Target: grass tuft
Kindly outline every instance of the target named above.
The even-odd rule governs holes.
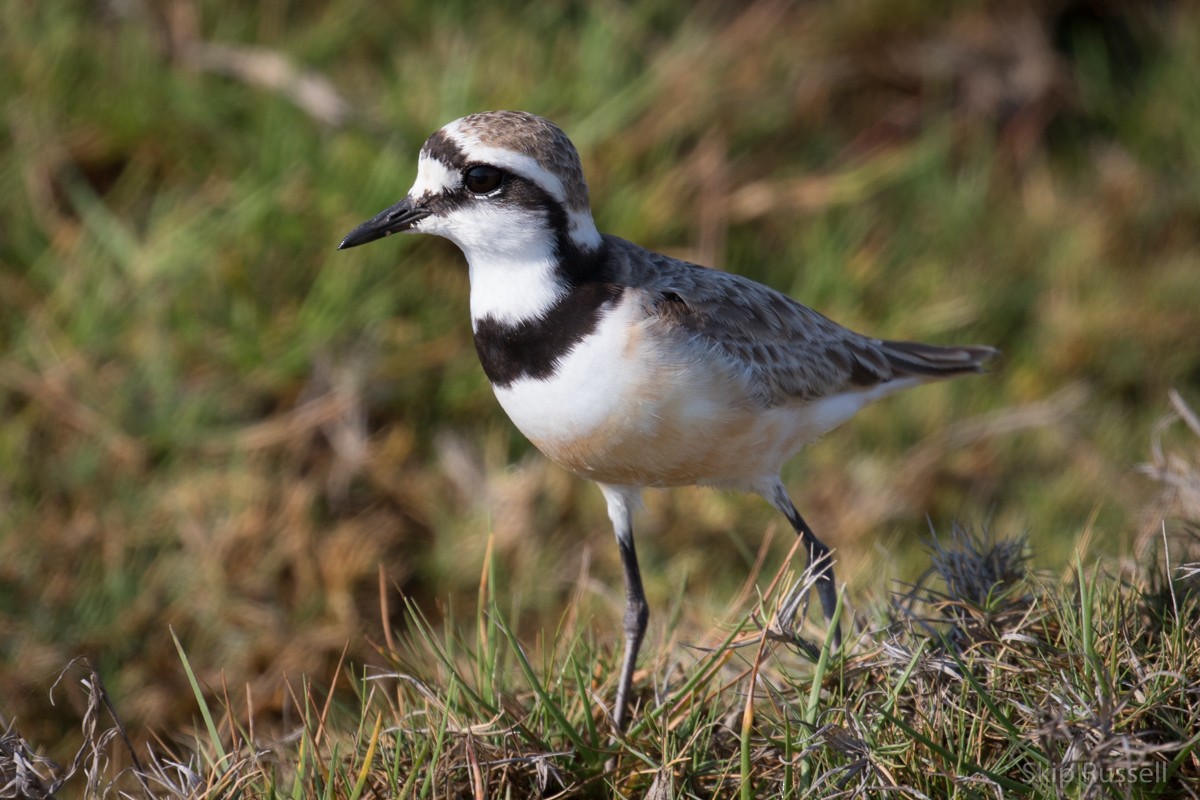
[[[639,672],[640,704],[629,732],[613,738],[608,713],[619,654],[569,623],[529,650],[513,633],[513,607],[498,604],[492,570],[480,581],[479,616],[471,625],[436,627],[409,601],[406,632],[382,653],[392,668],[359,673],[352,703],[321,699],[309,682],[291,701],[296,723],[271,741],[242,724],[216,724],[205,695],[198,695],[204,734],[169,751],[151,747],[137,767],[86,785],[87,796],[208,797],[671,796],[866,797],[899,790],[911,796],[1098,797],[1177,797],[1200,789],[1199,596],[1179,594],[1178,612],[1165,621],[1146,603],[1145,590],[1157,578],[1079,569],[1065,581],[1027,572],[1027,540],[1001,540],[956,529],[931,545],[930,580],[898,590],[888,601],[859,611],[843,651],[831,652],[831,636],[815,642],[797,631],[814,576],[777,572],[766,591],[702,638],[713,643],[688,649],[690,660],[661,650]],[[72,777],[73,769],[58,775],[11,731],[3,738],[6,763],[21,766],[30,793]],[[115,763],[119,739],[85,719],[90,764]]]

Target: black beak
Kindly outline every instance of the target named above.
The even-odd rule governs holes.
[[[399,202],[358,226],[347,235],[339,245],[338,250],[346,249],[368,243],[385,237],[391,234],[409,230],[416,222],[429,216],[431,212],[422,206],[417,205],[407,197]]]

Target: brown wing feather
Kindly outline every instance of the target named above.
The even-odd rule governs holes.
[[[879,340],[858,334],[776,291],[741,276],[710,269],[654,253],[614,237],[605,237],[623,281],[645,293],[648,313],[655,315],[672,329],[714,348],[748,373],[756,395],[766,405],[819,398],[844,391],[874,386],[909,376],[935,378],[982,370],[981,363],[997,353],[993,348],[977,346],[947,347],[909,342]]]

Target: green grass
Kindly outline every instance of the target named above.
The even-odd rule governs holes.
[[[1197,11],[1186,3],[1099,13],[1090,4],[1038,5],[1005,15],[978,3],[683,4],[277,3],[249,6],[217,1],[164,8],[115,3],[14,4],[0,31],[0,721],[39,754],[69,765],[79,748],[87,694],[49,703],[54,678],[79,655],[96,669],[137,753],[161,739],[205,780],[249,780],[256,793],[360,795],[379,782],[465,780],[463,729],[506,730],[478,738],[475,759],[526,758],[535,737],[582,792],[642,794],[654,783],[700,794],[739,792],[747,755],[763,793],[775,772],[759,770],[772,746],[794,755],[778,781],[816,780],[844,760],[790,715],[813,698],[808,660],[772,682],[743,730],[749,647],[732,652],[711,677],[683,642],[706,641],[714,619],[749,636],[745,604],[730,604],[749,575],[776,575],[786,564],[777,515],[756,499],[689,490],[650,494],[636,526],[653,614],[642,692],[659,672],[711,704],[688,709],[675,729],[650,719],[607,779],[576,741],[607,747],[602,714],[619,629],[620,568],[598,492],[541,459],[501,415],[474,357],[462,258],[448,243],[414,237],[338,254],[340,236],[407,190],[422,139],[450,119],[485,108],[520,107],[554,118],[581,148],[600,229],[770,283],[850,326],[885,337],[996,344],[1005,354],[990,376],[922,388],[869,409],[791,464],[785,477],[801,510],[837,553],[851,609],[880,625],[890,602],[879,576],[913,581],[928,564],[919,543],[956,520],[983,521],[1003,539],[1029,533],[1033,568],[1069,576],[1030,588],[1044,641],[1092,648],[1060,698],[1091,690],[1130,665],[1168,660],[1166,639],[1145,635],[1125,649],[1101,632],[1119,600],[1126,625],[1147,625],[1131,591],[1152,586],[1116,569],[1199,517],[1184,425],[1156,431],[1176,388],[1184,408],[1200,406],[1200,173]],[[1018,704],[1033,677],[957,683],[950,707],[974,710],[937,724],[850,714],[880,696],[834,660],[816,707],[884,766],[931,796],[990,792],[983,783],[952,788],[956,759],[1019,780],[1031,746]],[[1090,627],[1063,604],[1080,581],[1093,585]],[[364,670],[396,670],[404,657],[423,685],[364,680]],[[271,82],[264,64],[316,82],[302,103],[287,80]],[[211,733],[186,734],[208,706],[227,752],[223,763]],[[904,663],[876,672],[901,710]],[[418,707],[441,738],[405,737]],[[926,656],[943,643],[920,630],[905,646]],[[1143,689],[1137,708],[1178,702]],[[112,741],[109,776],[129,760]],[[522,645],[539,694],[516,656]],[[534,761],[506,768],[527,777]]]
[[[576,797],[823,797],[868,796],[901,789],[912,796],[1177,797],[1200,786],[1200,696],[1200,596],[1195,583],[1156,561],[1122,575],[1080,567],[1060,578],[1027,570],[1028,545],[955,530],[931,552],[930,574],[907,592],[877,598],[854,614],[854,633],[838,654],[797,627],[796,607],[805,603],[812,581],[785,569],[696,641],[680,641],[678,629],[643,669],[635,721],[619,741],[609,734],[607,699],[613,694],[618,653],[581,628],[577,602],[532,650],[519,641],[497,599],[493,562],[487,560],[473,623],[439,628],[415,604],[406,606],[404,634],[388,632],[382,668],[339,667],[326,691],[306,681],[291,687],[292,733],[280,741],[256,737],[225,694],[193,688],[204,727],[192,740],[148,747],[131,771],[91,787],[97,797],[120,786],[160,797],[439,797],[571,796]],[[79,761],[88,768],[131,746],[93,723]],[[340,702],[333,698],[339,681],[350,689]],[[179,651],[184,671],[193,679],[188,657]]]

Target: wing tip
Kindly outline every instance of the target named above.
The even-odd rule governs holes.
[[[984,345],[968,345],[946,346],[900,341],[882,341],[883,349],[892,367],[902,373],[934,377],[949,376],[966,373],[983,373],[987,371],[985,363],[1002,355],[999,349]]]

